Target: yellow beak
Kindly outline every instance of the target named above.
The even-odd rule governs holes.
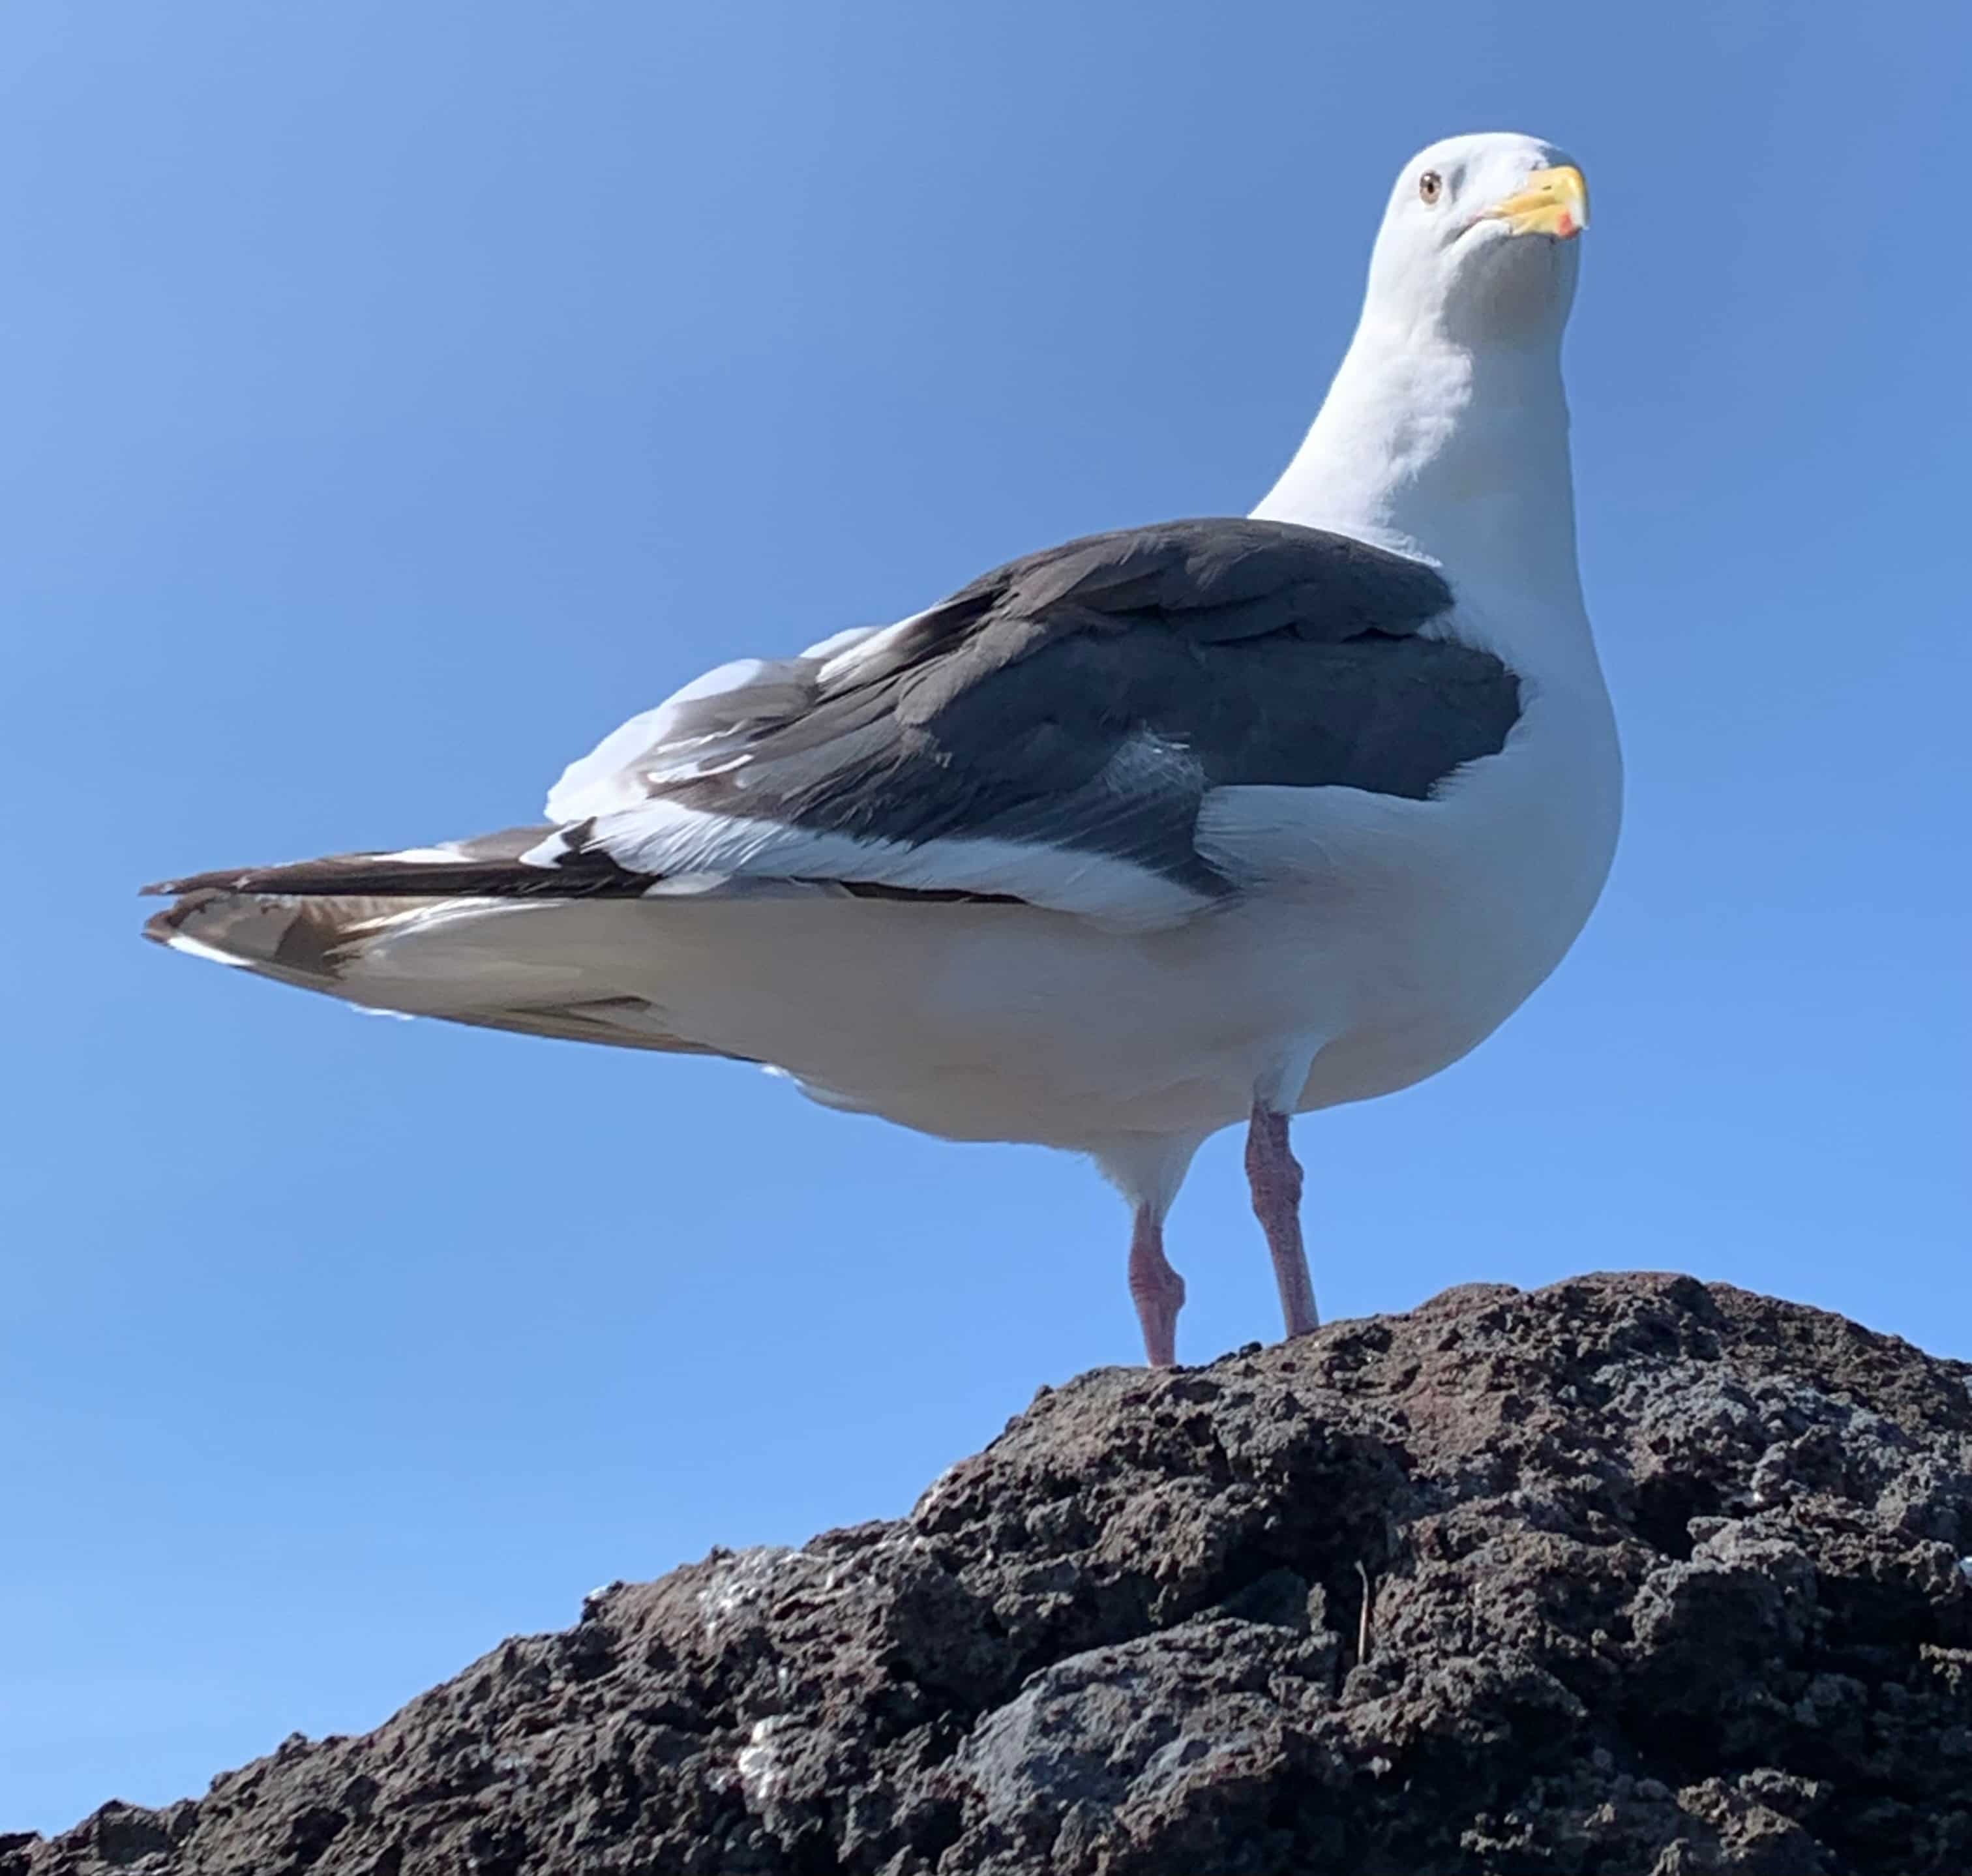
[[[1570,165],[1536,171],[1528,177],[1525,188],[1487,211],[1486,218],[1504,220],[1515,234],[1539,233],[1563,240],[1572,238],[1587,227],[1589,217],[1586,182],[1579,170]]]

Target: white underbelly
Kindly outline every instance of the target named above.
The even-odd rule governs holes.
[[[1502,1023],[1560,961],[1594,906],[1612,856],[1620,806],[1620,765],[1605,706],[1572,737],[1556,737],[1531,712],[1528,736],[1460,776],[1445,798],[1422,804],[1327,790],[1303,865],[1225,907],[1173,929],[1126,935],[1027,907],[828,902],[814,912],[843,922],[816,947],[808,1006],[750,1051],[786,1069],[819,1098],[951,1137],[1022,1140],[1089,1148],[1128,1134],[1201,1134],[1245,1119],[1259,1087],[1290,1063],[1308,1062],[1293,1105],[1301,1111],[1371,1098],[1410,1085],[1458,1060]],[[1237,818],[1268,804],[1242,799],[1220,831],[1229,853],[1242,838]]]
[[[1332,791],[1305,864],[1174,929],[1126,934],[1024,905],[831,898],[643,902],[570,909],[642,925],[638,941],[598,946],[620,980],[626,955],[648,961],[615,987],[649,1000],[657,1020],[695,1042],[782,1069],[818,1098],[951,1138],[1024,1140],[1088,1149],[1128,1134],[1203,1134],[1245,1117],[1259,1083],[1312,1055],[1295,1106],[1307,1111],[1407,1087],[1458,1059],[1497,1026],[1559,962],[1594,904],[1614,843],[1614,776],[1598,785],[1606,805],[1584,812],[1596,789],[1562,787],[1511,749],[1468,772],[1448,799],[1422,804]]]
[[[409,918],[389,941],[371,945],[336,988],[356,1002],[498,1023],[500,1011],[557,1010],[596,1040],[678,1040],[784,1069],[818,1098],[952,1138],[1024,1140],[1095,1150],[1131,1136],[1200,1136],[1245,1117],[1258,1091],[1305,1111],[1404,1088],[1458,1059],[1505,1019],[1558,963],[1595,903],[1613,847],[1621,779],[1606,709],[1558,710],[1551,696],[1530,706],[1500,755],[1470,765],[1436,799],[1420,802],[1343,790],[1222,789],[1209,796],[1199,824],[1201,850],[1245,888],[1223,905],[1163,930],[1125,931],[1022,904],[859,898],[793,888],[687,897],[465,905],[440,917]]]

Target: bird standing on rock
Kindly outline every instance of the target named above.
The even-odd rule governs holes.
[[[784,1072],[817,1100],[954,1139],[1029,1141],[1089,1153],[1134,1209],[1128,1277],[1151,1363],[1171,1364],[1184,1285],[1164,1254],[1163,1220],[1203,1140],[1238,1121],[1290,1336],[1316,1326],[1289,1117],[1407,1087],[1458,1059],[1500,1023],[1558,964],[1593,908],[1612,857],[1621,811],[1618,744],[1579,583],[1561,347],[1588,208],[1581,171],[1552,146],[1515,134],[1437,143],[1402,170],[1376,243],[1360,325],[1305,442],[1252,516],[1176,521],[1087,537],[1012,562],[895,625],[837,634],[796,656],[722,665],[611,734],[550,792],[547,824],[429,847],[200,874],[152,889],[178,896],[146,931],[173,948],[375,1008],[573,1039],[755,1061]]]

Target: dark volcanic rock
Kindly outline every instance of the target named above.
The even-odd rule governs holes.
[[[800,1550],[733,1553],[592,1598],[569,1633],[510,1642],[366,1737],[288,1744],[159,1813],[110,1805],[58,1842],[0,1838],[0,1876],[233,1873],[886,1876],[1451,1876],[1451,1873],[1961,1876],[1972,1850],[1972,1371],[1817,1312],[1681,1278],[1618,1275],[1524,1293],[1483,1287],[1192,1372],[1099,1371],[1040,1398],[990,1449],[939,1479],[907,1519],[828,1534]]]

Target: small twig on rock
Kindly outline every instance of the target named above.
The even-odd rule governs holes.
[[[1359,1558],[1354,1565],[1362,1584],[1363,1594],[1359,1617],[1357,1654],[1359,1664],[1366,1662],[1370,1658],[1373,1636],[1373,1616],[1374,1593],[1370,1577],[1363,1562]]]

